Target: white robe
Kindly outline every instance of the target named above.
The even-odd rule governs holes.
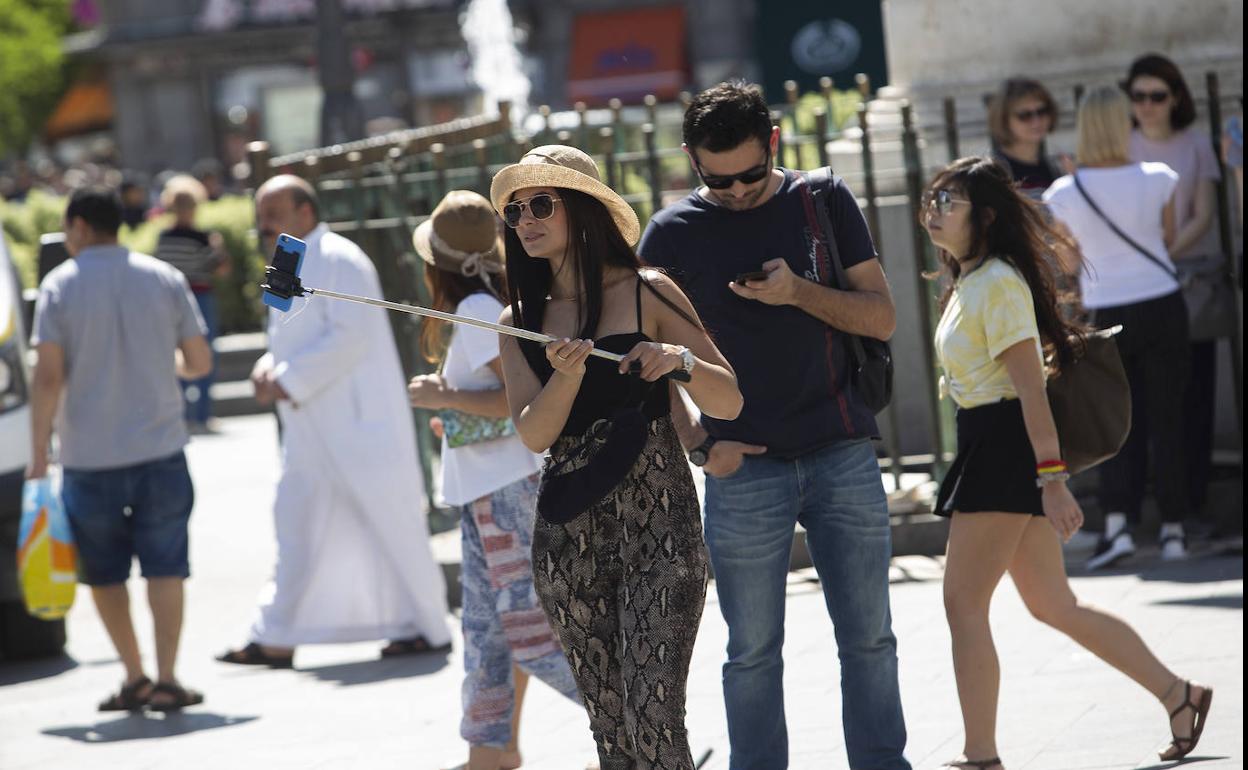
[[[429,548],[425,491],[417,455],[413,417],[389,320],[381,309],[335,299],[314,297],[296,300],[289,314],[270,310],[268,352],[277,380],[292,399],[277,404],[282,424],[282,471],[274,506],[278,555],[274,579],[266,588],[249,639],[270,646],[408,638],[421,635],[433,646],[449,643],[445,582]],[[373,264],[355,244],[321,225],[308,234],[301,276],[305,285],[378,298],[383,296]]]

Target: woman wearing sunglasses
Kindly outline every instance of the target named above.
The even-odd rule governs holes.
[[[1009,78],[1002,83],[989,105],[989,123],[993,147],[992,156],[1005,166],[1024,194],[1036,199],[1062,174],[1059,164],[1047,155],[1046,140],[1056,127],[1058,118],[1057,103],[1047,89],[1037,81],[1024,78]]]
[[[1166,164],[1132,162],[1129,157],[1130,108],[1124,93],[1105,85],[1087,92],[1078,115],[1077,172],[1056,182],[1044,197],[1061,230],[1074,237],[1079,249],[1063,252],[1066,271],[1079,277],[1084,307],[1093,312],[1099,327],[1125,326],[1117,339],[1132,394],[1132,425],[1128,440],[1118,455],[1100,466],[1100,504],[1106,513],[1104,533],[1087,566],[1091,569],[1105,568],[1133,554],[1151,463],[1154,494],[1160,509],[1162,558],[1170,559],[1183,557],[1183,521],[1189,510],[1183,400],[1189,372],[1188,312],[1170,253],[1175,237],[1175,192],[1179,177]]]
[[[465,770],[508,770],[522,766],[517,731],[527,679],[533,675],[579,705],[581,701],[569,665],[536,599],[530,555],[540,458],[527,450],[505,420],[509,413],[503,386],[497,333],[427,318],[422,324],[420,342],[426,360],[439,364],[439,373],[412,378],[408,387],[411,406],[438,411],[442,418],[441,491],[446,503],[459,509],[462,546],[464,669],[461,735],[471,748]],[[508,299],[494,209],[488,200],[475,192],[451,190],[413,234],[413,247],[424,263],[424,275],[434,309],[491,322],[496,320]]]
[[[701,410],[723,419],[734,419],[743,404],[734,373],[709,338],[684,294],[666,276],[642,270],[633,248],[641,229],[633,209],[601,181],[593,159],[573,147],[544,145],[494,176],[491,201],[504,218],[507,277],[514,294],[501,322],[556,336],[545,348],[507,336],[502,343],[503,368],[512,418],[525,445],[535,452],[550,451],[543,473],[533,545],[536,591],[568,657],[585,702],[603,768],[693,769],[684,723],[686,678],[705,597],[706,560],[696,494],[689,468],[670,417],[669,373],[688,378],[684,387]],[[588,356],[594,348],[625,355],[619,363]]]
[[[1194,100],[1177,65],[1162,55],[1150,54],[1133,61],[1124,85],[1131,102],[1135,126],[1130,139],[1130,159],[1136,162],[1163,162],[1179,175],[1174,197],[1175,234],[1169,245],[1169,254],[1180,272],[1219,275],[1226,269],[1215,226],[1216,187],[1221,177],[1212,142],[1207,133],[1194,125],[1197,117]],[[1186,426],[1187,497],[1191,515],[1198,517],[1205,505],[1211,465],[1216,379],[1216,334],[1230,330],[1205,329],[1199,323],[1191,327],[1191,363],[1186,394],[1181,398]],[[1185,542],[1181,536],[1165,541],[1163,557],[1180,559],[1186,554]],[[1201,521],[1199,526],[1207,532],[1209,523]],[[1202,297],[1189,295],[1190,299],[1199,303]]]
[[[1171,715],[1172,742],[1160,756],[1166,761],[1190,754],[1202,732],[1213,690],[1180,679],[1160,663],[1135,632],[1115,616],[1080,602],[1071,591],[1063,563],[1062,545],[1083,525],[1083,512],[1069,490],[1059,439],[1046,396],[1046,356],[1059,368],[1073,359],[1080,330],[1065,321],[1059,309],[1046,244],[1062,238],[1047,226],[1038,207],[1015,190],[1005,170],[989,158],[965,158],[954,163],[936,176],[928,191],[922,218],[951,280],[934,340],[943,375],[942,386],[957,404],[957,455],[938,493],[936,512],[951,519],[944,584],[944,602],[952,639],[953,660],[965,731],[964,755],[947,766],[971,770],[1005,770],[995,740],[1000,671],[989,622],[989,607],[994,590],[1007,570],[1030,612],[1039,620],[1059,630],[1149,690]]]

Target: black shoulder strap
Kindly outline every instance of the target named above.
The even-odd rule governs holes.
[[[803,179],[809,187],[814,203],[813,209],[817,218],[818,231],[822,233],[834,279],[834,286],[844,291],[850,291],[847,275],[843,266],[831,221],[828,213],[834,178],[830,167],[823,167],[810,172],[802,172]],[[857,366],[861,366],[866,357],[862,341],[858,335],[847,334],[850,341],[850,350]]]
[[[1178,280],[1178,274],[1176,270],[1157,257],[1120,229],[1100,208],[1089,195],[1082,183],[1077,173],[1071,175],[1078,191],[1088,205],[1115,234],[1138,252],[1163,270],[1174,279]]]

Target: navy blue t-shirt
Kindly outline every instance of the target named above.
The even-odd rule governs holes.
[[[695,193],[653,215],[637,250],[646,264],[667,270],[684,289],[721,352],[734,367],[745,404],[737,420],[725,421],[703,416],[702,423],[711,436],[766,446],[770,456],[793,458],[844,439],[875,437],[878,433],[873,413],[857,398],[849,378],[847,336],[794,306],[773,306],[736,296],[727,286],[740,273],[760,270],[763,262],[783,256],[796,275],[812,279],[827,272],[820,271],[798,172],[784,170],[785,179],[773,197],[760,206],[741,211],[727,209]],[[865,221],[850,189],[836,176],[825,198],[840,256],[846,269],[877,256]]]

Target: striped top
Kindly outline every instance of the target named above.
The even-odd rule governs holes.
[[[159,238],[155,252],[157,258],[172,265],[185,275],[193,291],[199,292],[211,290],[213,274],[222,261],[209,244],[209,237],[207,233],[198,229],[175,226],[162,232]]]

